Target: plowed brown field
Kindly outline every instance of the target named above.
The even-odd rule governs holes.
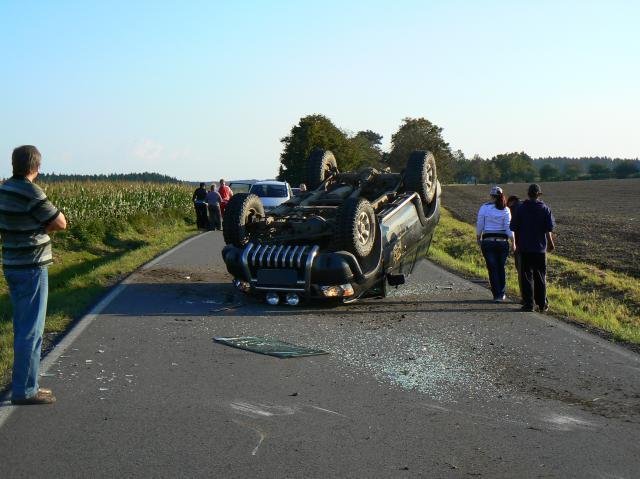
[[[543,193],[542,198],[551,208],[556,220],[556,252],[560,255],[603,268],[625,273],[640,279],[640,179],[628,179],[626,180],[604,180],[540,183]],[[443,188],[443,204],[456,218],[475,225],[477,212],[481,204],[489,200],[490,185],[448,185]],[[507,197],[513,194],[525,199],[528,184],[517,183],[502,185]]]

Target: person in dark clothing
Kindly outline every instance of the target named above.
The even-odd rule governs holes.
[[[207,193],[204,183],[200,183],[200,186],[193,192],[192,200],[194,204],[196,215],[197,229],[208,229],[207,208],[206,197]]]
[[[222,230],[222,217],[220,205],[222,200],[220,195],[215,189],[215,185],[212,184],[209,191],[207,192],[206,199],[209,215],[209,222],[211,230]]]
[[[539,184],[531,184],[528,189],[528,198],[518,208],[516,214],[512,219],[510,228],[517,236],[517,248],[521,255],[523,311],[533,311],[535,302],[540,312],[548,311],[548,303],[546,295],[546,253],[552,251],[555,247],[552,232],[555,226],[555,220],[549,207],[539,199],[542,193]]]
[[[519,289],[522,298],[522,284],[521,263],[521,259],[520,250],[516,248],[513,253],[515,266],[517,272]],[[511,212],[511,218],[513,219],[517,212],[518,207],[522,204],[518,196],[512,195],[507,198],[507,206]],[[514,241],[517,246],[517,233],[513,233],[515,234]]]

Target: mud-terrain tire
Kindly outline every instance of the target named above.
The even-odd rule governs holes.
[[[331,151],[317,148],[312,151],[307,162],[307,188],[310,190],[316,189],[327,177],[332,171],[338,171],[336,158]]]
[[[406,190],[418,193],[424,205],[430,204],[436,195],[437,183],[436,163],[434,155],[430,151],[417,150],[410,154],[404,174],[404,185]]]
[[[374,245],[377,225],[376,218],[372,205],[365,198],[348,198],[343,205],[339,208],[336,219],[337,225],[337,237],[339,248],[350,252],[359,258],[364,258],[370,254]]]
[[[225,209],[223,225],[223,236],[226,244],[232,244],[238,247],[244,246],[249,240],[246,230],[246,225],[251,221],[253,217],[264,217],[264,208],[260,199],[257,195],[246,193],[240,193],[232,196]]]

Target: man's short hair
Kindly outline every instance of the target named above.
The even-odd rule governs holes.
[[[12,160],[13,174],[19,176],[25,176],[33,172],[37,171],[41,164],[41,154],[35,146],[31,145],[24,145],[14,149],[12,155]]]
[[[529,186],[528,191],[528,196],[531,198],[536,198],[542,194],[542,193],[541,189],[539,185],[534,183]]]
[[[201,182],[200,184],[200,188],[204,188],[205,187],[205,183]]]

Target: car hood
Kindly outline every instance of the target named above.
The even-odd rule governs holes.
[[[272,208],[277,206],[283,203],[289,199],[286,197],[262,197],[260,198],[265,208]]]

